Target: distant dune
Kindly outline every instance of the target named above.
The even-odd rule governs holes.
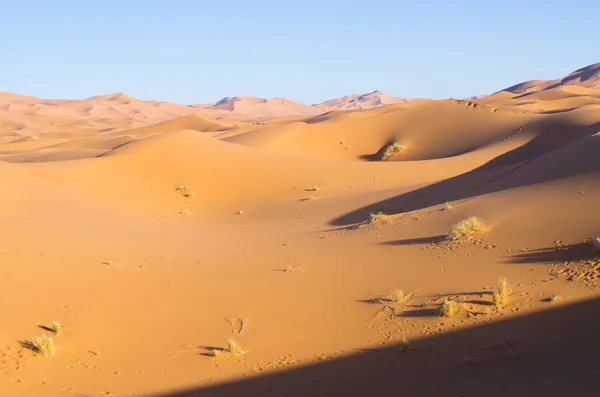
[[[365,109],[410,101],[410,99],[394,97],[383,93],[380,91],[375,91],[370,93],[357,95],[357,94],[350,95],[335,99],[330,100],[322,103],[313,105],[315,107],[320,109],[331,110]]]
[[[576,86],[595,89],[600,89],[600,63],[596,63],[583,68],[579,69],[565,77],[553,80],[533,80],[514,85],[503,90],[509,92],[516,94],[522,94],[534,92],[551,89],[563,86]]]
[[[226,97],[214,104],[202,105],[191,105],[192,108],[197,109],[197,113],[205,117],[217,119],[224,118],[228,119],[252,121],[269,119],[278,117],[316,115],[323,112],[321,109],[316,108],[283,98],[267,99],[250,96],[243,96],[239,97]]]

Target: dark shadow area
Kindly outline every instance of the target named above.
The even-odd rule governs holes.
[[[440,309],[438,308],[422,308],[424,309],[419,309],[407,311],[404,311],[399,314],[399,317],[415,318],[426,317],[439,317],[440,315]]]
[[[30,350],[36,353],[39,353],[39,349],[33,344],[33,342],[25,340],[19,340],[21,341],[17,341],[18,345],[22,348]]]
[[[329,223],[333,226],[345,226],[358,223],[368,219],[369,215],[384,208],[386,214],[394,215],[475,197],[486,194],[569,177],[580,174],[600,171],[600,136],[593,136],[600,128],[600,122],[589,126],[571,127],[560,125],[554,125],[526,144],[495,158],[482,166],[466,173],[363,207],[335,218]]]
[[[271,374],[166,394],[160,397],[201,397],[256,396],[289,397],[327,396],[362,397],[373,396],[490,397],[535,396],[554,397],[600,396],[600,344],[598,338],[600,327],[600,298],[570,305],[562,305],[546,311],[489,323],[460,331],[451,332],[421,340],[410,340],[410,351],[404,353],[402,343],[377,350],[364,350],[354,355]]]
[[[388,241],[379,243],[379,245],[405,246],[410,245],[417,245],[432,244],[441,242],[445,240],[446,235],[439,235],[437,236],[427,237],[398,240]]]
[[[491,301],[487,301],[475,299],[471,300],[462,301],[461,303],[479,305],[492,306],[493,304],[493,302]]]
[[[582,261],[592,259],[596,256],[596,251],[593,245],[588,243],[578,243],[580,244],[575,244],[538,249],[526,251],[512,256],[507,259],[510,263],[526,264],[535,263],[544,264],[548,263],[563,262]]]
[[[43,325],[38,325],[38,329],[39,328],[45,331],[49,332],[53,334],[55,333],[54,330],[47,326]]]

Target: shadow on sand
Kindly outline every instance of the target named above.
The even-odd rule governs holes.
[[[468,329],[410,342],[410,351],[404,353],[402,344],[359,352],[354,355],[276,373],[210,386],[162,395],[162,397],[270,396],[277,397],[335,396],[354,397],[379,396],[527,396],[600,396],[600,344],[598,340],[600,329],[600,298],[570,305],[560,305],[550,310],[490,323]]]
[[[433,244],[443,242],[446,237],[445,235],[440,235],[436,236],[426,237],[388,241],[379,243],[379,245],[404,246],[411,245],[422,245]]]
[[[594,247],[588,243],[578,243],[580,244],[575,244],[531,250],[518,254],[512,256],[508,258],[508,262],[521,264],[538,263],[542,264],[549,263],[564,262],[583,261],[593,259],[597,254]]]
[[[556,126],[548,127],[548,131],[522,146],[497,157],[480,167],[465,173],[358,209],[335,218],[329,223],[333,226],[345,226],[362,222],[369,217],[369,214],[384,209],[386,213],[392,215],[421,209],[443,204],[467,199],[486,194],[558,179],[600,170],[600,136],[592,136],[600,127],[600,123],[582,127],[565,133]]]

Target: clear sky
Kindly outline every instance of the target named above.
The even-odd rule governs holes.
[[[504,0],[500,1],[422,0],[322,0],[318,1],[278,0],[138,0],[0,0],[0,90],[41,97],[75,99],[116,92],[124,92],[137,98],[162,100],[185,104],[214,102],[226,96],[251,95],[263,97],[283,97],[310,104],[352,93],[364,93],[377,90],[401,97],[456,98],[493,92],[524,80],[558,78],[586,65],[600,61],[600,0]]]

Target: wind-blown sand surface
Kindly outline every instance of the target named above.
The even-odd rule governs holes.
[[[415,396],[597,395],[600,388],[598,296],[600,265],[587,238],[600,235],[600,93],[592,88],[568,86],[524,94],[505,91],[477,100],[416,100],[372,109],[278,118],[266,126],[230,120],[206,120],[193,108],[157,102],[139,101],[121,94],[78,101],[45,101],[2,93],[0,113],[0,265],[2,326],[0,332],[0,396],[225,396],[229,395],[314,396],[410,395]],[[450,246],[442,240],[451,225],[474,214],[487,223],[486,233]],[[52,319],[65,326],[54,338],[57,354],[50,360],[19,344],[45,332]],[[504,308],[492,306],[492,293],[503,276],[513,289]],[[454,319],[437,315],[444,296],[459,302],[460,312]],[[225,349],[230,338],[236,338],[246,354],[211,356],[213,349]],[[413,297],[404,304],[387,300],[399,288]],[[378,161],[389,143],[403,146],[385,161]],[[362,223],[378,212],[389,215],[370,224]]]

